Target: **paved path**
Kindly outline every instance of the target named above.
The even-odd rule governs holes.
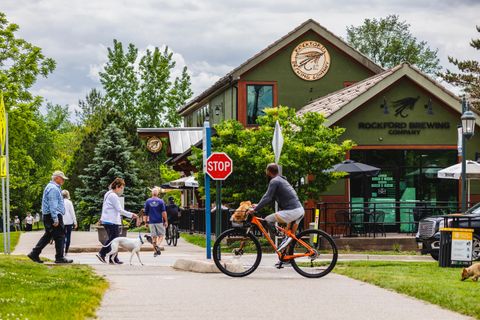
[[[110,281],[111,286],[105,296],[97,313],[100,319],[139,319],[144,318],[177,319],[271,319],[291,317],[297,319],[315,318],[330,319],[414,319],[468,319],[468,318],[433,305],[342,276],[331,274],[321,279],[307,279],[300,276],[290,268],[279,270],[272,267],[276,257],[264,254],[260,268],[253,274],[245,278],[230,278],[222,274],[203,274],[175,271],[171,267],[176,259],[181,258],[203,259],[204,250],[180,240],[177,247],[167,247],[161,256],[154,258],[151,252],[142,252],[141,256],[145,266],[140,266],[134,257],[134,265],[113,266],[102,264],[90,253],[70,254],[75,262],[90,264]],[[27,253],[41,234],[37,233],[23,234],[14,253],[22,254]],[[90,235],[75,232],[72,245]],[[49,245],[44,252],[46,257],[54,258],[54,247]],[[128,261],[129,253],[120,253],[120,260]]]

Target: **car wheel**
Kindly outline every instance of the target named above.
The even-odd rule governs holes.
[[[476,236],[474,236],[473,239],[472,256],[472,260],[475,261],[479,261],[480,259],[480,238]]]
[[[430,254],[433,259],[437,261],[439,260],[439,252],[437,251],[433,252],[430,253]]]

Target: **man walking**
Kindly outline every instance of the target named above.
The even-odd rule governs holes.
[[[40,239],[37,244],[27,256],[33,261],[39,263],[43,263],[39,256],[41,252],[52,238],[55,242],[56,253],[55,258],[55,263],[72,263],[73,261],[64,257],[64,243],[65,233],[63,221],[63,216],[65,212],[64,202],[61,192],[61,187],[67,178],[62,171],[55,171],[52,175],[52,179],[47,185],[44,190],[42,200],[42,213],[45,230],[44,234]]]
[[[152,197],[147,200],[144,207],[145,213],[148,217],[150,231],[152,236],[152,244],[155,251],[154,256],[155,257],[161,254],[160,247],[159,247],[164,237],[166,228],[168,224],[166,209],[164,201],[158,197],[159,191],[160,191],[158,187],[154,187],[151,192],[152,192]]]

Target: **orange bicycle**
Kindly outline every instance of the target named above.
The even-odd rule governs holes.
[[[291,231],[277,226],[276,231],[292,238],[291,242],[283,251],[278,251],[276,246],[266,229],[266,220],[249,213],[245,222],[237,223],[232,222],[233,228],[225,231],[216,240],[213,247],[213,259],[220,271],[231,277],[244,277],[254,272],[261,262],[262,254],[262,248],[267,249],[272,248],[277,254],[280,261],[284,263],[290,262],[295,271],[304,277],[313,278],[319,278],[328,274],[336,265],[338,254],[336,245],[332,237],[322,230],[311,229],[305,230],[295,235]],[[265,237],[259,240],[256,235],[259,231]]]

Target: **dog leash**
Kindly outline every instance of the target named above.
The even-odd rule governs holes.
[[[141,243],[144,244],[144,242],[141,236],[140,232],[139,230],[139,235],[138,236]]]

